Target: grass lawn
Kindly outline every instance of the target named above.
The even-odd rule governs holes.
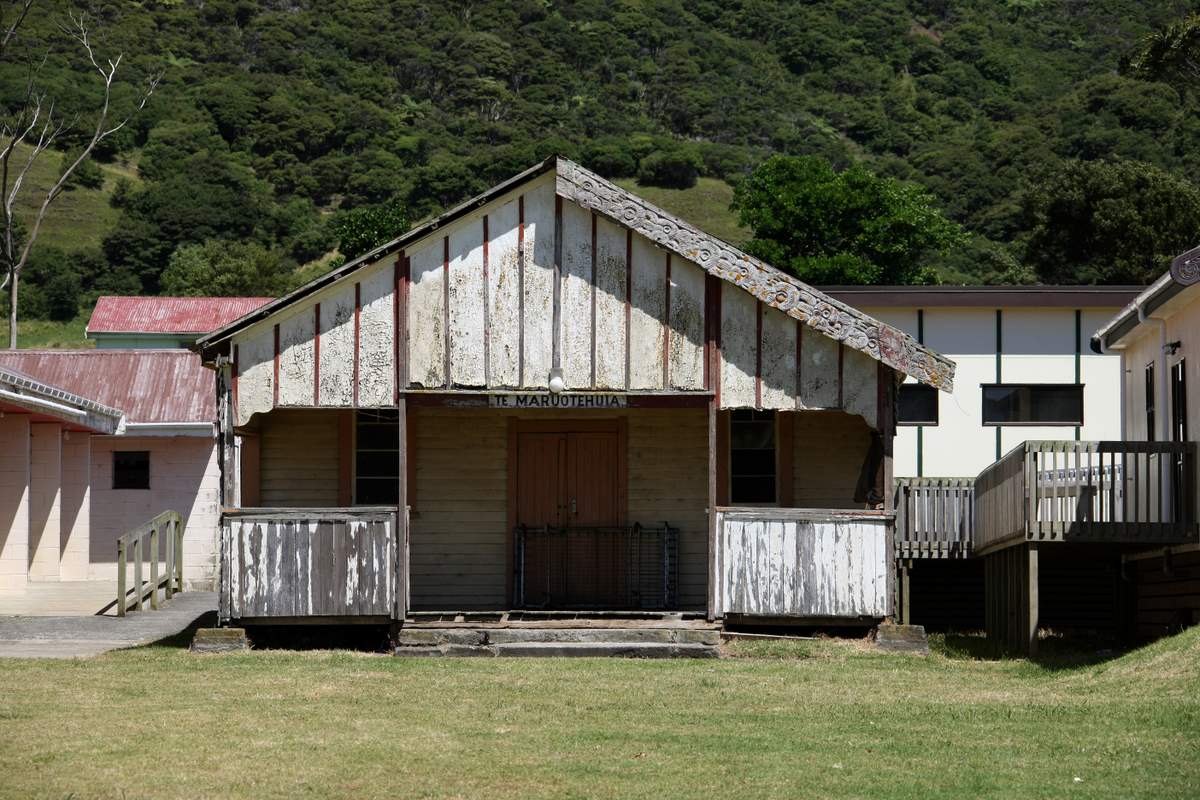
[[[617,184],[708,233],[735,245],[740,245],[750,238],[750,230],[738,226],[736,213],[728,209],[733,197],[733,188],[720,179],[700,177],[695,186],[687,190],[669,189],[640,185],[633,179],[616,180]]]
[[[59,322],[48,320],[18,319],[18,347],[23,349],[34,348],[93,348],[96,342],[85,338],[84,331],[91,313],[91,308],[83,310],[78,317],[68,322]],[[0,316],[0,347],[8,347],[8,322],[7,315]]]
[[[343,652],[271,652],[198,656],[164,645],[74,662],[0,661],[0,796],[78,798],[203,797],[852,797],[1195,797],[1200,786],[1200,628],[1188,633],[1116,659],[1037,664],[1021,661],[983,661],[943,650],[927,659],[879,654],[856,642],[734,645],[735,658],[716,661],[401,659]]]

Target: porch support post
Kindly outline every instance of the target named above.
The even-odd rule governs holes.
[[[1023,640],[1022,645],[1029,658],[1036,657],[1038,648],[1037,632],[1039,621],[1039,558],[1038,545],[1034,543],[1029,543],[1024,554],[1026,563],[1025,574],[1026,588],[1025,618],[1022,632]]]
[[[221,489],[220,504],[222,508],[233,508],[238,506],[236,470],[236,450],[234,438],[233,381],[231,362],[227,357],[221,356],[216,359],[216,382],[218,417],[218,438],[219,462],[221,474]]]
[[[406,617],[408,602],[408,542],[409,536],[408,475],[409,470],[407,403],[407,397],[401,393],[397,399],[398,413],[398,497],[396,521],[395,558],[395,577],[394,584],[396,596],[394,606],[395,619],[402,621]]]
[[[707,619],[712,622],[716,617],[717,595],[720,578],[717,573],[718,534],[716,509],[718,504],[717,491],[717,421],[718,413],[716,400],[709,402],[707,418],[708,465],[708,577]]]

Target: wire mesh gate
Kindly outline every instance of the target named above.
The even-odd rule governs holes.
[[[678,529],[670,526],[650,527],[636,525],[623,527],[518,527],[514,530],[515,554],[514,602],[518,608],[641,610],[671,609],[676,606],[678,574]]]

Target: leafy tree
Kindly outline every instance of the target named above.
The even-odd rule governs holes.
[[[685,146],[677,146],[653,151],[641,159],[638,166],[637,179],[640,184],[678,189],[687,189],[695,185],[700,171],[704,165],[700,156],[693,148]]]
[[[68,152],[63,155],[59,175],[66,174],[66,180],[64,184],[64,190],[69,191],[76,188],[83,188],[96,190],[102,188],[105,180],[105,174],[93,160],[82,160],[76,168],[69,173],[67,172],[78,158],[79,154],[75,152]]]
[[[1033,179],[1024,194],[1022,204],[1029,232],[1024,258],[1043,282],[1054,284],[1144,284],[1153,282],[1166,270],[1173,255],[1196,245],[1200,234],[1200,187],[1156,167],[1134,161],[1069,161],[1044,171]]]
[[[164,292],[169,295],[192,296],[270,296],[282,294],[289,287],[295,264],[275,251],[269,250],[256,243],[209,240],[201,244],[183,245],[174,252],[162,277]]]
[[[956,223],[949,221],[936,209],[932,197],[920,188],[874,174],[857,164],[839,173],[826,161],[815,156],[796,157],[776,156],[767,160],[735,188],[733,207],[739,212],[740,222],[752,230],[754,237],[745,247],[749,252],[810,282],[820,284],[915,284],[936,282],[936,275],[925,264],[925,259],[963,245],[969,238]]]
[[[345,212],[337,217],[333,224],[333,231],[338,240],[340,253],[348,259],[353,259],[378,247],[402,235],[411,225],[405,208],[400,203],[392,203],[381,206],[364,207]]]
[[[1120,68],[1123,73],[1138,79],[1168,83],[1183,92],[1191,93],[1200,88],[1200,13],[1192,13],[1183,19],[1173,22],[1143,38],[1135,49],[1121,59]]]

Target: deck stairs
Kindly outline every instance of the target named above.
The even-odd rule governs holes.
[[[694,615],[674,614],[549,613],[499,612],[495,614],[415,614],[406,619],[396,638],[395,655],[403,657],[606,657],[646,658],[714,658],[720,655],[720,627]]]

